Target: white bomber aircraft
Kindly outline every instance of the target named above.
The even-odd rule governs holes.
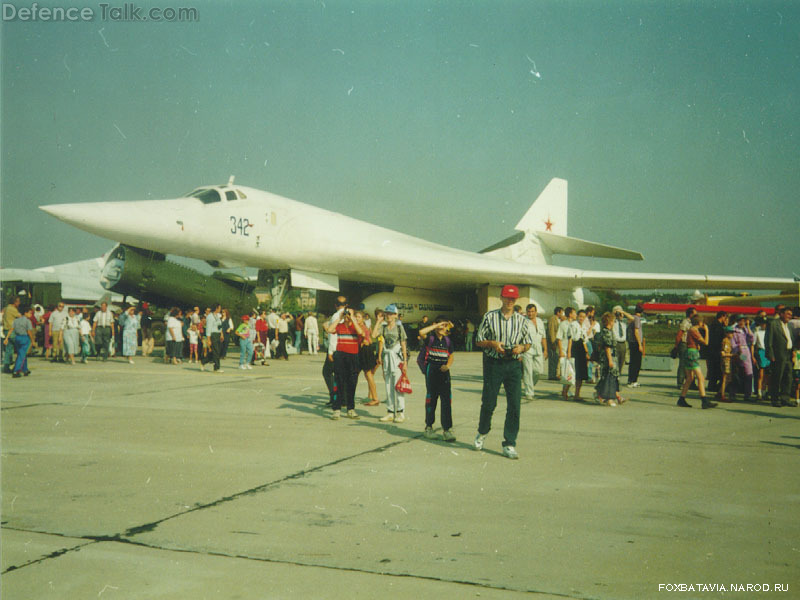
[[[792,279],[580,270],[551,265],[553,254],[643,260],[640,253],[567,236],[567,181],[554,177],[515,227],[518,233],[478,253],[440,245],[267,192],[236,185],[232,176],[227,185],[205,186],[175,199],[41,205],[40,209],[69,224],[89,232],[134,247],[204,260],[223,267],[245,266],[289,273],[293,287],[338,291],[340,281],[393,285],[395,291],[364,300],[368,309],[391,300],[398,302],[423,298],[423,312],[434,313],[438,304],[478,291],[481,310],[496,291],[495,286],[511,283],[521,287],[522,296],[548,311],[556,305],[583,305],[584,289],[639,289],[643,288],[792,289]],[[407,320],[414,322],[409,301],[405,311]]]

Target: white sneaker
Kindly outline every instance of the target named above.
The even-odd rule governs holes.
[[[201,361],[200,366],[200,371],[205,371],[205,363],[204,365]]]
[[[252,365],[248,364],[245,365],[246,369],[251,370],[253,369]]]
[[[382,422],[391,422],[395,419],[393,413],[387,413],[385,416],[380,418],[379,421]]]
[[[425,428],[424,433],[424,437],[428,439],[433,439],[435,435],[433,429],[433,428],[429,426]]]
[[[452,442],[456,441],[456,438],[452,431],[452,430],[447,429],[449,430],[444,430],[442,434],[443,440],[446,442]]]
[[[401,423],[405,421],[405,417],[403,412],[400,412],[395,415],[394,420],[395,423]]]
[[[243,364],[239,366],[239,369],[244,370],[246,370],[246,366]]]
[[[519,456],[514,446],[503,446],[503,455],[511,459],[518,459]]]
[[[483,449],[486,436],[479,433],[478,433],[475,438],[474,443],[474,448],[479,451]]]
[[[347,413],[347,417],[351,419],[360,419],[360,417],[356,412],[355,410],[348,410]]]
[[[333,420],[339,420],[340,418],[340,410],[334,410],[330,418]]]

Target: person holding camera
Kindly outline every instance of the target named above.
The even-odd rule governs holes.
[[[360,418],[355,411],[355,392],[360,369],[358,356],[359,348],[359,337],[364,335],[365,331],[355,318],[353,309],[346,304],[342,304],[326,326],[326,331],[330,334],[337,334],[336,349],[333,355],[333,368],[338,392],[333,397],[333,412],[331,417],[334,421],[339,419],[343,399],[347,404],[347,418],[356,419]]]
[[[692,326],[687,335],[687,346],[686,375],[677,405],[681,407],[691,408],[685,398],[692,381],[696,379],[703,410],[716,407],[717,403],[707,400],[705,393],[705,381],[700,364],[700,346],[709,344],[709,331],[707,326],[703,323],[698,315],[694,315],[691,319]]]
[[[531,329],[525,316],[514,311],[514,304],[519,295],[518,287],[506,284],[502,289],[500,296],[502,303],[502,308],[490,311],[485,314],[478,329],[476,345],[483,349],[483,384],[478,432],[474,441],[475,450],[483,449],[485,439],[491,428],[492,415],[496,407],[500,386],[504,385],[507,401],[507,409],[504,430],[503,453],[508,458],[517,459],[516,442],[519,427],[522,381],[522,368],[521,355],[531,347],[532,341]]]

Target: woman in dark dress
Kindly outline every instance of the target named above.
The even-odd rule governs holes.
[[[609,312],[605,312],[601,318],[602,329],[594,337],[594,343],[598,346],[599,360],[599,378],[595,393],[596,400],[601,404],[613,407],[623,403],[624,399],[619,396],[619,373],[616,355],[616,346],[612,329],[616,318]]]
[[[580,309],[577,314],[577,323],[578,327],[574,328],[575,334],[572,339],[572,347],[571,354],[575,361],[575,369],[576,373],[575,380],[575,392],[574,399],[577,401],[583,400],[580,394],[582,383],[589,380],[588,367],[588,352],[586,332],[583,327],[583,323],[586,319],[586,312]]]

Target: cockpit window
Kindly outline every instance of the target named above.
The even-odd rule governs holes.
[[[219,194],[216,189],[200,189],[202,190],[197,190],[189,196],[199,199],[202,203],[207,204],[218,202],[222,201]]]
[[[246,199],[247,197],[244,192],[243,193],[240,189],[236,189],[236,191],[238,194],[240,199]]]
[[[225,192],[226,199],[229,201],[238,199],[235,192],[231,190]]]

